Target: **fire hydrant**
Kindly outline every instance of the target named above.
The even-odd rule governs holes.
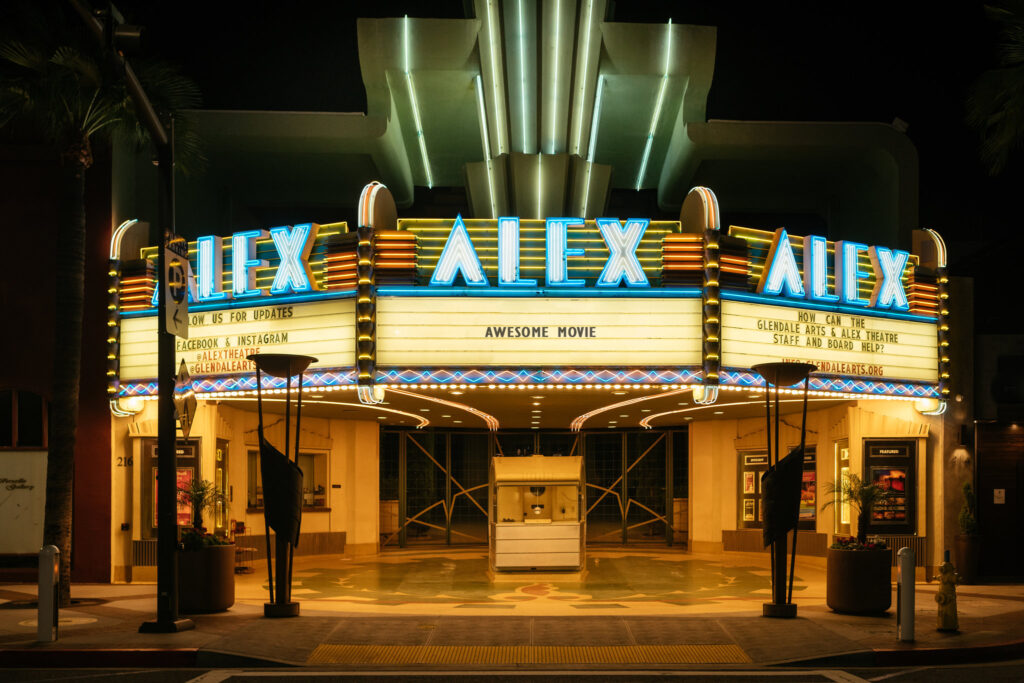
[[[945,560],[940,567],[940,586],[934,600],[938,603],[937,620],[938,624],[937,630],[941,631],[954,632],[958,631],[958,615],[957,610],[956,587],[959,578],[953,566],[949,561],[949,554],[946,550]]]

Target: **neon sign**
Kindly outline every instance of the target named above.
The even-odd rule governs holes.
[[[599,287],[614,288],[625,282],[627,287],[650,288],[650,283],[642,268],[636,253],[650,221],[645,219],[630,218],[623,224],[616,218],[601,218],[595,221],[609,253],[605,266],[595,284]],[[480,259],[460,215],[455,221],[430,279],[430,286],[452,286],[460,272],[467,286],[486,287],[491,284],[483,269]],[[545,286],[551,288],[580,288],[586,285],[585,279],[569,277],[570,258],[585,256],[585,249],[568,247],[568,229],[581,229],[586,225],[582,217],[547,218],[545,222]],[[537,280],[520,278],[520,219],[516,217],[502,217],[497,220],[498,240],[498,287],[537,287]]]
[[[843,240],[835,242],[834,257],[835,292],[828,292],[828,258],[826,238],[814,235],[803,238],[803,269],[802,276],[788,232],[780,228],[775,232],[757,288],[757,293],[828,303],[834,303],[885,310],[906,311],[910,308],[902,277],[910,256],[908,252]],[[861,252],[868,253],[874,277],[874,287],[868,300],[860,296],[859,285],[862,280],[866,280],[873,274],[862,269],[859,259]]]
[[[203,236],[196,239],[197,268],[194,274],[190,265],[187,281],[190,303],[203,303],[291,293],[306,293],[320,289],[307,262],[320,226],[314,223],[260,230],[250,230],[233,233],[231,240],[231,287],[227,291],[223,287],[224,246],[220,236]],[[257,287],[257,269],[268,267],[269,261],[257,257],[257,241],[270,237],[280,258],[269,290]],[[153,291],[152,305],[157,306],[157,292]]]

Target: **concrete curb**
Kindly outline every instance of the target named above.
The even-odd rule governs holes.
[[[42,647],[0,650],[0,668],[32,667],[47,668],[95,667],[110,668],[133,667],[170,668],[300,668],[297,664],[193,648],[88,648],[62,649]],[[889,667],[960,664],[1024,658],[1024,639],[1004,643],[956,648],[885,649],[865,650],[809,659],[767,663],[752,663],[741,668],[820,667]],[[671,662],[653,667],[668,670]],[[711,668],[736,669],[735,665]],[[686,664],[682,668],[693,668],[694,664]],[[358,667],[369,670],[381,667]],[[530,667],[517,666],[517,671]]]
[[[825,667],[889,667],[961,664],[1018,659],[1024,657],[1024,639],[1004,643],[952,648],[922,648],[876,649],[805,659],[777,662],[772,666]]]
[[[198,648],[175,648],[171,649],[149,648],[127,648],[121,649],[97,648],[62,649],[41,647],[35,648],[0,650],[0,668],[25,667],[55,668],[78,667],[148,667],[161,668],[196,667],[198,660]]]

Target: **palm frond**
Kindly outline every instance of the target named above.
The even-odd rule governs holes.
[[[997,175],[1006,167],[1012,155],[1024,145],[1024,2],[1013,0],[986,7],[987,17],[998,25],[999,40],[996,52],[998,65],[982,73],[970,89],[966,102],[966,121],[979,134],[979,155],[990,175]]]
[[[44,70],[50,58],[49,54],[39,46],[30,45],[18,40],[7,40],[0,43],[0,58],[12,64],[38,72]]]

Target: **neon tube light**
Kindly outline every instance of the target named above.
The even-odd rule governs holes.
[[[493,166],[490,153],[490,143],[483,90],[482,78],[479,74],[475,79],[482,136],[482,141],[487,178],[491,213],[491,218],[498,218],[498,211],[496,203],[496,193],[495,184],[493,176]]]
[[[668,411],[647,416],[640,420],[639,424],[643,427],[647,429],[651,428],[650,422],[655,419],[669,415],[685,413],[722,407],[733,406],[763,405],[765,401],[759,400],[750,401],[701,406]],[[809,398],[807,402],[837,401],[835,400],[857,400],[836,397],[832,398]],[[802,403],[803,399],[784,399],[779,401],[780,404],[787,403]],[[664,396],[669,394],[661,394],[658,396]]]
[[[404,52],[404,71],[409,92],[417,138],[427,181],[428,188],[433,188],[433,180],[426,147],[422,123],[420,116],[415,90],[409,64],[409,17],[405,14],[404,23],[403,48]]]
[[[691,387],[684,387],[686,388],[677,389],[639,397],[607,405],[603,407],[592,410],[579,416],[572,421],[570,426],[572,431],[578,431],[582,428],[584,423],[592,417],[601,413],[635,404],[641,402],[657,398],[662,398],[674,396],[691,391]]]
[[[581,30],[585,32],[585,40],[583,48],[583,65],[580,74],[580,87],[579,87],[576,128],[576,137],[572,152],[578,155],[580,152],[582,137],[582,120],[587,84],[587,73],[589,65],[590,38],[593,7],[593,0],[587,0],[586,18],[581,26]]]
[[[497,143],[499,155],[505,152],[504,144],[506,135],[504,121],[504,112],[503,89],[499,87],[498,78],[498,69],[497,60],[501,54],[501,39],[495,23],[493,10],[494,0],[487,0],[487,19],[490,38],[489,45],[492,53],[491,64],[491,78],[495,104],[495,116],[498,139]]]
[[[353,407],[381,411],[415,419],[419,421],[416,429],[422,429],[430,424],[429,420],[419,415],[395,409],[381,407],[378,405],[369,405],[358,403],[338,402],[310,399],[304,399],[303,404],[313,404],[335,406],[349,408]],[[257,398],[247,397],[242,397],[224,396],[224,400],[251,402],[257,401]],[[286,399],[263,397],[263,402],[273,402],[284,403]],[[306,391],[315,390],[321,387],[306,387]]]
[[[668,82],[672,42],[672,22],[670,18],[667,25],[667,37],[665,57],[665,67],[659,90],[655,108],[652,117],[639,171],[637,176],[635,189],[639,191],[641,189],[653,143],[654,136],[657,128]]]
[[[115,260],[120,259],[120,252],[122,239],[128,230],[138,222],[138,219],[130,219],[121,223],[112,233],[110,247],[110,259]]]
[[[604,85],[604,76],[599,76],[596,91],[594,109],[592,115],[591,131],[588,143],[587,162],[587,171],[581,216],[586,220],[589,200],[591,173],[593,163],[596,150],[596,145],[601,112],[602,101]]]
[[[520,78],[521,104],[520,102],[523,134],[523,153],[528,153],[527,123],[526,90],[525,57],[526,52],[525,43],[525,25],[523,19],[523,0],[518,0],[517,5],[517,17],[520,29],[519,33],[520,73]]]
[[[555,154],[557,150],[556,141],[556,121],[558,89],[559,47],[560,13],[561,4],[560,0],[554,0],[555,10],[553,33],[553,60],[551,93],[548,99],[550,116],[549,139],[548,154]]]
[[[389,386],[388,391],[395,394],[425,400],[465,411],[479,418],[484,421],[489,430],[493,431],[497,431],[500,425],[498,419],[491,415],[468,405],[431,396],[397,389]]]

